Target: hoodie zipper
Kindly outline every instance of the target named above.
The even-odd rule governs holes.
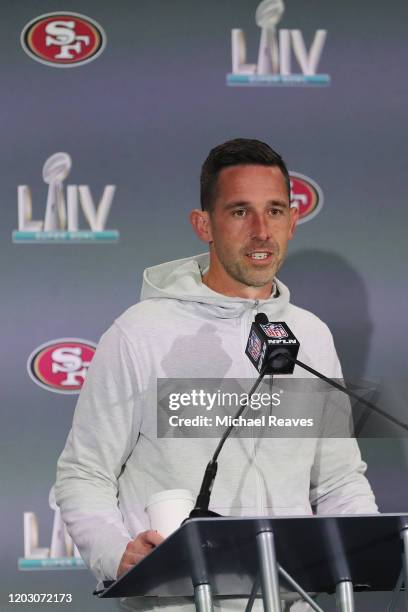
[[[258,465],[256,451],[256,439],[253,434],[250,439],[252,447],[251,449],[251,453],[253,461],[253,469],[255,473],[255,493],[256,509],[257,515],[261,516],[265,514],[265,494],[259,467]],[[259,300],[254,300],[253,306],[248,314],[248,326],[245,321],[245,333],[244,337],[248,339],[251,325],[257,313],[258,315]],[[247,361],[247,366],[250,379],[254,377],[253,369],[252,369],[248,360]]]

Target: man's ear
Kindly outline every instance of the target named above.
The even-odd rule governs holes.
[[[197,209],[195,209],[189,214],[189,219],[195,233],[199,239],[207,243],[211,243],[213,239],[212,237],[210,217],[208,212]]]
[[[290,222],[289,239],[291,239],[294,235],[296,230],[296,226],[299,218],[299,210],[297,206],[291,206],[290,209]]]

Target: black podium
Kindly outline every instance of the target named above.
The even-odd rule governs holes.
[[[238,518],[226,517],[189,520],[133,568],[98,595],[100,597],[163,596],[194,596],[197,610],[207,612],[212,610],[212,596],[248,596],[258,575],[260,580],[265,612],[279,612],[282,589],[293,592],[295,583],[306,593],[336,592],[339,608],[345,612],[352,612],[354,608],[353,591],[391,591],[401,586],[403,576],[407,585],[408,533],[408,515],[400,514],[369,515],[317,517],[272,517]],[[406,591],[404,609],[408,610],[408,591]],[[316,611],[321,609],[314,603]]]

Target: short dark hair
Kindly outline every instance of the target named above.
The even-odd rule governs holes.
[[[222,143],[211,150],[201,169],[200,184],[200,191],[201,209],[210,212],[213,210],[214,201],[216,196],[216,187],[219,173],[223,168],[240,165],[258,165],[278,167],[281,171],[284,177],[290,199],[290,180],[288,171],[285,163],[281,156],[267,144],[261,141],[254,139],[238,138]]]

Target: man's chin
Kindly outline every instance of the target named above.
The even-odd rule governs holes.
[[[260,268],[262,267],[260,265],[258,269],[253,266],[244,265],[226,266],[224,263],[224,268],[228,275],[238,282],[248,287],[261,288],[269,285],[272,286],[277,267],[275,262],[267,267]]]
[[[259,282],[254,281],[245,283],[248,287],[258,288],[262,288],[269,285],[272,286],[273,280],[274,279],[269,279],[270,280],[268,280],[264,282],[257,281]]]
[[[264,287],[268,285],[272,285],[274,278],[275,274],[270,272],[267,276],[264,272],[264,274],[257,273],[252,273],[250,274],[246,274],[241,277],[240,281],[244,284],[249,287],[260,288]]]

